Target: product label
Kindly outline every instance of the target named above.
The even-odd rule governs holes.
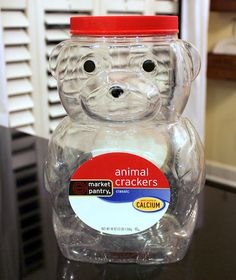
[[[92,228],[107,234],[124,235],[137,233],[145,230],[153,226],[160,220],[167,210],[170,202],[170,189],[169,184],[165,176],[160,169],[147,159],[133,154],[117,152],[113,152],[96,156],[82,164],[72,175],[69,190],[69,200],[72,208],[78,217],[86,224]]]

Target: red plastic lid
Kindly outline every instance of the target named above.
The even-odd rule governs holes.
[[[77,16],[70,18],[70,30],[71,34],[76,35],[92,35],[96,36],[107,35],[146,35],[163,34],[167,35],[170,34],[174,34],[178,32],[178,16]]]

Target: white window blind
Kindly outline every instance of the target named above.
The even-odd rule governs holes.
[[[26,2],[19,1],[19,7],[16,6],[16,1],[8,1],[8,4],[5,0],[3,5],[1,7],[1,16],[3,32],[4,55],[5,59],[5,72],[7,84],[8,107],[9,121],[9,125],[35,134],[35,126],[34,128],[35,119],[33,110],[34,106],[34,102],[32,97],[33,87],[31,79],[32,71],[30,62],[32,58],[30,51],[30,38],[28,30],[29,24],[29,20],[27,14],[27,9]]]
[[[15,128],[21,127],[25,127],[25,126],[34,124],[35,120],[31,110],[21,110],[23,111],[15,112],[11,113],[10,116],[10,126],[13,127],[17,127]]]
[[[4,31],[3,38],[5,46],[10,46],[19,45],[28,44],[30,41],[29,37],[27,33],[24,29],[20,29],[8,30],[7,27]]]
[[[118,0],[114,1],[106,0],[104,1],[102,1],[101,6],[102,9],[101,13],[105,15],[107,14],[109,15],[124,14],[128,15],[143,14],[145,10],[145,0]]]
[[[13,96],[9,101],[9,111],[12,112],[18,111],[26,109],[32,109],[33,107],[33,102],[29,95],[21,95],[19,96]]]
[[[15,47],[10,47],[6,48],[5,53],[5,61],[8,62],[16,62],[23,61],[31,59],[31,56],[29,50],[24,46],[19,46]]]
[[[50,124],[50,131],[54,131],[56,127],[57,127],[60,122],[60,119],[51,119]]]
[[[178,1],[176,0],[155,0],[153,3],[153,9],[155,12],[155,14],[178,14]]]
[[[19,79],[17,80],[9,80],[8,83],[8,96],[20,95],[21,94],[30,93],[34,90],[33,89],[32,85],[28,79]]]
[[[4,10],[2,14],[2,22],[3,28],[24,28],[28,27],[29,23],[24,13],[24,11],[18,11]]]
[[[58,103],[60,100],[59,95],[57,90],[51,90],[49,94],[49,102],[52,103]]]
[[[7,79],[11,79],[24,78],[30,77],[32,73],[30,67],[28,63],[24,62],[16,62],[18,63],[12,62],[14,63],[8,63],[6,67],[6,75]]]
[[[113,1],[107,0],[103,0],[100,4],[100,9],[101,14],[106,15],[106,14],[111,15],[115,15],[124,14],[128,15],[143,14],[149,15],[160,14],[178,14],[178,1],[176,0],[119,0]]]
[[[44,1],[44,20],[45,42],[45,52],[46,52],[44,57],[45,61],[45,72],[47,76],[46,80],[47,84],[45,85],[47,94],[48,117],[49,125],[49,129],[48,133],[52,132],[56,127],[61,120],[66,114],[66,112],[63,107],[62,107],[57,89],[57,84],[56,80],[52,77],[48,70],[48,59],[51,52],[54,47],[60,42],[69,38],[69,31],[70,17],[78,15],[91,15],[93,8],[93,1],[81,1],[79,2],[75,0],[67,1],[61,0],[63,1]]]

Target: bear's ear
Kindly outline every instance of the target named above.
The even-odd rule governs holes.
[[[200,71],[201,65],[201,60],[200,55],[198,51],[191,43],[184,41],[183,42],[187,51],[188,59],[190,64],[191,76],[191,81],[195,80],[198,75]]]
[[[58,44],[52,51],[49,57],[49,69],[51,73],[55,79],[63,79],[66,71],[67,65],[68,56],[67,53],[69,50],[70,43],[71,41],[69,39]]]

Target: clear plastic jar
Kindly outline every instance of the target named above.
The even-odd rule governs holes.
[[[71,29],[72,37],[56,46],[50,55],[50,70],[57,81],[61,101],[68,114],[58,126],[51,137],[45,171],[46,188],[50,192],[53,206],[53,221],[56,235],[60,249],[67,258],[76,260],[99,263],[114,262],[134,262],[142,264],[165,263],[178,261],[184,257],[195,226],[198,208],[197,199],[204,183],[204,156],[201,142],[191,123],[181,116],[189,97],[191,84],[198,74],[200,67],[200,59],[197,51],[191,44],[178,39],[178,18],[173,16],[116,16],[112,17],[71,17]]]

